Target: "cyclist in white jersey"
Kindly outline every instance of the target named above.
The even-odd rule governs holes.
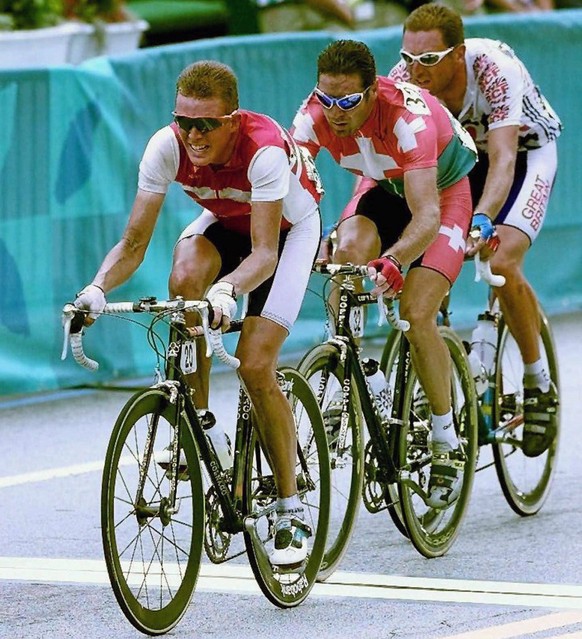
[[[523,451],[527,456],[538,456],[548,448],[556,432],[554,416],[557,394],[542,363],[539,346],[540,321],[537,298],[523,271],[524,256],[542,228],[557,169],[556,141],[562,129],[560,120],[534,83],[527,69],[507,44],[489,39],[475,38],[465,40],[461,17],[454,10],[431,2],[413,11],[404,21],[401,60],[388,74],[394,79],[411,82],[430,91],[444,103],[473,137],[479,152],[479,161],[469,175],[474,209],[472,228],[480,231],[479,241],[468,240],[467,255],[475,255],[496,230],[500,240],[499,248],[492,258],[492,270],[505,276],[507,284],[496,291],[506,321],[520,349],[524,364],[525,421]]]
[[[214,308],[213,328],[226,327],[237,308],[236,297],[249,293],[248,306],[236,352],[241,363],[239,371],[257,414],[261,439],[274,472],[278,498],[274,542],[270,557],[272,564],[284,566],[303,562],[307,555],[307,539],[312,533],[303,518],[303,506],[298,496],[295,473],[296,438],[294,422],[290,407],[277,382],[276,369],[280,349],[298,315],[319,243],[321,228],[318,205],[322,190],[313,164],[296,146],[289,134],[269,116],[239,109],[237,80],[230,67],[215,61],[199,61],[185,68],[178,78],[173,122],[153,135],[141,160],[137,194],[123,237],[107,255],[92,282],[77,295],[75,306],[91,311],[86,323],[91,324],[105,306],[105,294],[129,279],[142,262],[171,182],[180,183],[186,194],[203,207],[203,211],[182,233],[176,242],[169,283],[170,295],[191,299],[208,299]],[[185,377],[194,391],[193,400],[204,424],[212,426],[215,420],[207,409],[210,360],[199,351],[197,371]]]

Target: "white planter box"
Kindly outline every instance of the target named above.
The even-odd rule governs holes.
[[[77,29],[71,39],[68,62],[75,65],[87,59],[102,55],[117,55],[130,52],[138,48],[143,32],[149,28],[149,24],[142,20],[115,23],[98,23],[94,25],[83,23],[76,23]]]
[[[69,46],[75,27],[70,23],[66,22],[58,26],[30,30],[0,31],[0,69],[10,69],[55,66],[67,63],[69,51]]]

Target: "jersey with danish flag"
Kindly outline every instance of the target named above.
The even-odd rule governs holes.
[[[171,182],[180,183],[186,194],[214,215],[226,228],[245,235],[250,234],[252,202],[283,200],[282,228],[288,228],[317,210],[323,191],[319,177],[312,158],[294,142],[289,133],[269,116],[239,109],[240,124],[232,155],[225,165],[195,166],[189,158],[179,134],[177,125],[173,123],[158,131],[149,141],[140,164],[138,183],[140,189],[156,193],[166,193]]]
[[[322,148],[326,148],[339,165],[357,175],[374,179],[385,189],[400,196],[404,195],[403,178],[405,172],[417,169],[437,167],[437,185],[440,191],[455,183],[468,174],[476,160],[476,148],[470,137],[448,111],[428,92],[408,83],[395,81],[378,75],[377,99],[368,118],[354,135],[339,138],[332,130],[326,119],[322,106],[313,94],[306,99],[294,119],[291,133],[298,144],[308,149],[314,159]]]

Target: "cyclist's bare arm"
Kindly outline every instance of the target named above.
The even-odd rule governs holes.
[[[121,239],[108,253],[93,280],[93,284],[97,285],[106,293],[125,282],[135,272],[142,262],[153,233],[165,196],[165,194],[148,192],[138,189],[129,219]]]
[[[483,213],[494,220],[507,199],[513,182],[518,143],[518,125],[499,127],[489,132],[488,141],[488,151],[489,167],[482,195],[475,208],[475,212]],[[469,237],[467,247],[467,255],[472,256],[483,248],[486,243],[482,240],[475,240]],[[489,255],[482,255],[482,257],[489,257]]]
[[[420,256],[432,242],[436,239],[440,225],[440,214],[439,197],[436,182],[437,173],[436,167],[407,171],[404,175],[404,186],[407,203],[412,215],[411,221],[405,229],[400,239],[389,249],[389,253],[403,265],[408,265]]]

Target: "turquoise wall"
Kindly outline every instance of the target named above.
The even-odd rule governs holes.
[[[87,350],[102,363],[99,374],[86,373],[70,361],[60,362],[62,339],[59,310],[92,277],[107,250],[117,241],[124,227],[135,191],[138,163],[150,134],[170,121],[176,77],[183,67],[198,59],[215,58],[232,66],[240,79],[241,106],[267,113],[288,127],[301,101],[314,86],[316,56],[335,35],[321,32],[217,39],[143,50],[124,57],[92,60],[76,67],[0,72],[0,119],[3,129],[0,139],[0,292],[0,395],[51,389],[150,373],[154,364],[143,330],[126,321],[104,317],[87,333]],[[582,11],[576,10],[530,16],[503,16],[467,20],[467,34],[499,38],[512,44],[566,125],[559,143],[560,169],[544,231],[530,253],[527,270],[545,306],[552,314],[580,308],[582,304],[582,227],[579,204],[581,193],[576,156],[582,141],[576,123],[580,108],[580,82],[577,71],[582,61]],[[171,189],[144,264],[129,283],[110,294],[111,301],[150,295],[165,297],[173,243],[179,231],[199,212],[178,187]],[[314,278],[298,323],[286,345],[287,352],[301,350],[323,336],[323,309],[320,298],[321,282]],[[325,153],[317,160],[327,192],[321,208],[325,224],[335,219],[351,192],[352,177],[337,168]],[[486,293],[483,285],[473,284],[469,265],[454,290],[453,305],[456,325],[467,324],[482,306]],[[376,56],[379,72],[386,72],[397,59],[401,33],[399,26],[349,35],[366,41]],[[380,333],[370,322],[370,336]]]

